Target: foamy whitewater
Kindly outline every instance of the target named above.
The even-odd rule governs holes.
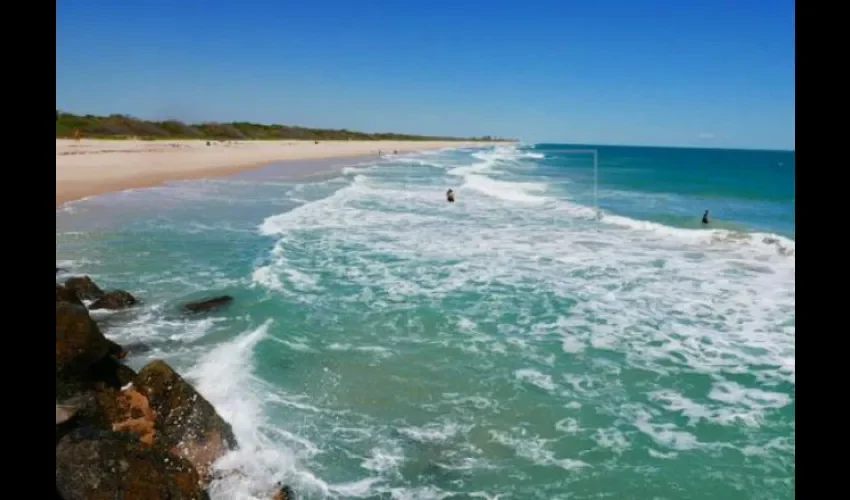
[[[519,499],[595,498],[716,499],[794,498],[795,252],[793,213],[793,153],[684,151],[659,148],[599,148],[598,214],[594,208],[590,157],[559,151],[567,146],[503,147],[397,156],[348,166],[339,174],[303,180],[285,179],[279,165],[225,179],[179,182],[156,188],[117,193],[75,202],[57,212],[57,265],[91,276],[104,287],[130,290],[145,303],[135,310],[95,315],[110,338],[136,349],[129,362],[136,369],[152,359],[165,359],[192,381],[233,426],[241,447],[216,463],[226,476],[210,492],[217,499],[267,499],[277,481],[291,485],[300,499],[351,498],[438,499],[446,498]],[[225,293],[236,297],[232,307],[198,319],[180,316],[177,306],[187,300]],[[707,230],[698,223],[705,208],[715,220]],[[448,187],[457,192],[457,203],[444,202]]]

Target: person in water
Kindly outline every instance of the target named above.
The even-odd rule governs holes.
[[[709,223],[709,210],[705,210],[705,211],[702,217],[702,221],[701,221],[703,225],[708,225]]]
[[[446,193],[447,201],[451,203],[453,203],[455,200],[454,193],[452,189],[448,189],[448,190]]]

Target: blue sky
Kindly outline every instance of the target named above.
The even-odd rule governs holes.
[[[174,118],[190,121],[249,121],[364,130],[454,135],[502,135],[537,142],[664,145],[795,149],[794,2],[789,0],[570,1],[426,0],[295,1],[149,0],[125,3],[113,0],[57,0],[56,107],[72,112],[100,114],[123,113],[145,118]]]

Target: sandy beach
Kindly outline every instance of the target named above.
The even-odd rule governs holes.
[[[379,150],[385,153],[418,151],[451,147],[481,146],[488,143],[460,142],[389,141],[322,141],[317,144],[312,141],[244,141],[224,142],[197,140],[147,141],[141,140],[56,139],[56,207],[70,201],[94,195],[134,188],[154,186],[167,181],[228,175],[277,161],[332,158],[377,155]]]

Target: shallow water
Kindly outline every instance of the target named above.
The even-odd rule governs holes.
[[[275,481],[290,483],[302,498],[792,498],[794,489],[795,290],[793,153],[617,148],[599,148],[599,218],[594,208],[590,158],[557,150],[567,146],[543,146],[446,151],[396,157],[346,168],[341,176],[292,181],[277,166],[225,179],[179,182],[157,188],[113,194],[76,202],[57,213],[57,265],[90,275],[105,287],[129,289],[145,302],[138,310],[103,315],[107,333],[121,343],[146,342],[154,349],[129,360],[136,368],[156,357],[172,362],[232,423],[242,447],[217,465],[244,473],[213,485],[215,498],[266,498]],[[203,318],[185,319],[174,310],[179,302],[222,292],[237,298],[231,307]],[[704,208],[715,217],[709,229],[698,224]],[[442,195],[451,186],[458,202],[447,205]]]

